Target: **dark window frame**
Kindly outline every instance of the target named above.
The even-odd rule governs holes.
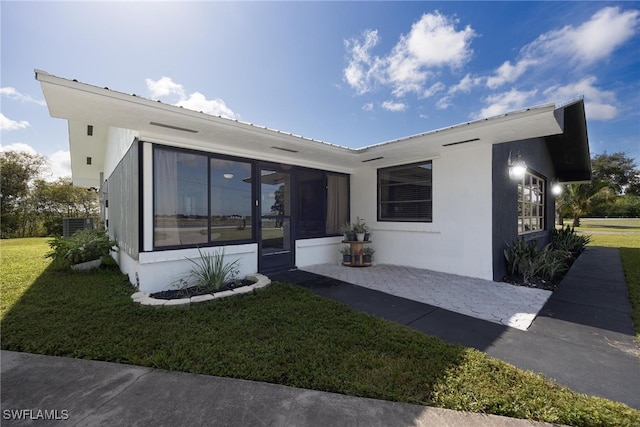
[[[216,153],[156,143],[152,143],[152,163],[154,172],[157,166],[155,153],[157,149],[203,156],[207,158],[207,204],[208,208],[207,224],[208,230],[207,243],[163,246],[157,246],[155,236],[155,202],[152,207],[152,251],[158,251],[182,249],[201,247],[214,247],[258,243],[257,229],[258,225],[255,207],[256,196],[259,192],[257,172],[258,168],[267,165],[280,165],[292,172],[292,191],[296,192],[297,176],[300,171],[312,171],[322,173],[324,184],[324,197],[322,202],[323,210],[323,220],[326,225],[327,189],[329,175],[343,176],[347,178],[347,222],[350,217],[350,175],[344,173],[284,164],[271,163],[267,164],[259,160]],[[211,240],[211,159],[218,159],[251,164],[252,189],[251,204],[252,219],[251,224],[251,238],[240,240]],[[299,240],[341,236],[339,230],[334,234],[322,233],[302,236],[298,235],[297,214],[297,206],[292,213],[296,223],[293,232],[293,240]],[[155,171],[152,175],[152,194],[155,201],[158,189],[156,185]],[[142,147],[142,140],[139,147]]]
[[[157,149],[168,151],[187,153],[206,157],[207,171],[207,242],[199,244],[189,244],[177,245],[157,246],[155,236],[155,202],[154,201],[152,216],[153,240],[152,249],[156,251],[183,249],[201,247],[209,247],[226,246],[248,244],[256,242],[256,237],[254,208],[255,192],[254,186],[252,185],[251,209],[252,215],[252,230],[250,239],[234,240],[211,240],[211,158],[247,163],[251,164],[251,169],[252,181],[254,177],[256,165],[256,161],[249,159],[196,150],[153,143],[152,152],[153,171],[157,167],[155,153]],[[153,196],[155,201],[157,196],[157,189],[154,171],[152,184],[153,190]]]
[[[377,220],[381,222],[400,222],[423,223],[433,223],[433,160],[424,161],[377,169]],[[382,184],[382,173],[392,173],[395,171],[401,171],[413,166],[421,166],[429,164],[431,172],[430,187],[430,197],[426,199],[406,200],[383,200],[382,186],[391,187],[391,184]],[[426,202],[430,203],[429,208],[430,215],[427,217],[395,217],[383,216],[383,210],[382,205],[385,203],[389,204],[400,202],[413,203]]]

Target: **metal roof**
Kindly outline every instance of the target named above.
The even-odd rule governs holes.
[[[41,84],[51,116],[85,124],[135,130],[140,139],[227,154],[349,173],[360,167],[382,167],[439,157],[443,152],[460,149],[468,144],[493,144],[540,137],[546,138],[555,166],[564,172],[562,180],[585,179],[587,170],[590,177],[590,160],[586,163],[585,152],[589,156],[583,100],[558,108],[551,103],[480,120],[474,121],[355,149],[332,144],[250,123],[207,114],[113,90],[54,76],[44,71],[36,70],[35,77]],[[567,152],[574,161],[570,164]]]

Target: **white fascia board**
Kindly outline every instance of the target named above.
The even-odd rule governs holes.
[[[36,71],[36,77],[41,83],[51,115],[55,117],[100,123],[110,126],[129,129],[139,132],[140,136],[174,145],[184,144],[195,148],[239,156],[300,165],[348,173],[363,166],[378,167],[411,162],[433,158],[450,149],[463,150],[473,145],[499,143],[558,134],[564,132],[554,115],[555,104],[548,104],[481,120],[474,121],[357,149],[351,149],[239,121],[206,114],[90,85],[56,77],[41,71]],[[151,121],[187,130],[183,131],[151,125]],[[362,163],[379,156],[385,159]],[[295,151],[282,151],[277,148],[282,148]]]

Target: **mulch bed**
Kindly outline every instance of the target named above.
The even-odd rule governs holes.
[[[551,281],[547,281],[537,278],[530,279],[530,282],[524,282],[521,276],[516,277],[514,276],[505,276],[502,280],[503,282],[518,286],[522,286],[532,288],[542,289],[552,291],[554,291],[559,284],[562,278],[556,278]]]
[[[250,280],[244,279],[242,280],[235,280],[225,284],[215,291],[209,289],[197,287],[192,287],[183,289],[163,291],[151,294],[150,297],[157,299],[162,299],[166,300],[188,298],[195,296],[205,295],[230,290],[244,286],[250,286],[257,282]]]

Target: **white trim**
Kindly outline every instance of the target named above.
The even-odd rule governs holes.
[[[153,250],[153,204],[154,200],[153,195],[153,157],[152,144],[148,143],[143,143],[142,155],[143,157],[142,161],[143,167],[142,175],[143,199],[142,205],[141,207],[143,211],[143,224],[144,228],[143,233],[143,244],[140,252]]]

